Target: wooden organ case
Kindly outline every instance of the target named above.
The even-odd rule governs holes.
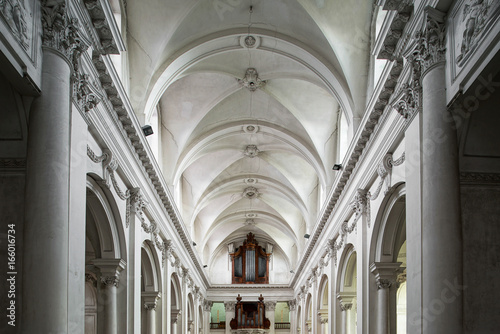
[[[247,329],[255,329],[260,330],[265,333],[270,327],[270,320],[265,317],[265,305],[263,301],[264,299],[261,294],[258,302],[241,302],[242,298],[238,293],[237,302],[235,308],[235,317],[230,322],[230,326],[232,330]]]
[[[258,244],[253,233],[249,233],[242,246],[239,247],[234,253],[230,253],[232,264],[232,284],[269,284],[269,263],[270,253],[266,253],[264,249],[260,246]]]

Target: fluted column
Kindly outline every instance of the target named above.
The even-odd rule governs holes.
[[[160,292],[156,291],[152,291],[150,292],[142,292],[143,305],[146,312],[146,328],[148,334],[156,334],[156,309],[158,301],[160,298]]]
[[[350,321],[350,313],[353,305],[353,301],[356,296],[356,294],[352,292],[341,292],[336,296],[339,301],[342,314],[341,315],[341,334],[351,334]]]
[[[446,98],[445,58],[446,48],[444,14],[428,6],[425,11],[426,17],[426,24],[421,36],[421,43],[417,48],[419,62],[422,68],[422,136],[423,140],[422,195],[422,239],[423,275],[422,279],[423,309],[423,334],[459,334],[463,332],[462,311],[462,240],[460,212],[457,135],[451,115],[447,109]]]
[[[77,29],[69,17],[65,7],[60,4],[42,4],[51,14],[42,17],[43,36],[41,71],[41,95],[34,99],[29,115],[29,134],[27,140],[27,161],[25,199],[25,213],[23,247],[23,283],[20,291],[23,295],[22,326],[21,333],[63,333],[68,331],[68,311],[71,307],[68,302],[69,282],[69,210],[70,206],[71,134],[71,75],[74,67],[70,60],[78,57],[81,48],[79,42]],[[81,281],[83,285],[83,270],[81,270]]]
[[[94,266],[100,270],[100,278],[101,288],[99,292],[98,302],[103,309],[102,316],[98,320],[99,327],[107,334],[116,334],[118,325],[117,318],[117,289],[120,279],[120,274],[125,267],[125,262],[121,259],[97,259],[93,261]]]

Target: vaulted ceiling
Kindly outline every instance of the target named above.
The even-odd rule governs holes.
[[[281,253],[288,269],[294,268],[307,241],[303,235],[312,231],[335,176],[332,166],[340,161],[365,107],[367,90],[370,85],[369,66],[372,17],[372,1],[316,0],[128,0],[127,5],[127,54],[130,71],[129,87],[131,100],[140,119],[145,123],[158,124],[151,142],[164,175],[201,258],[211,271],[217,271],[214,260],[218,253],[227,251],[227,243],[241,241],[248,232],[256,234],[258,240],[274,244],[275,252]]]

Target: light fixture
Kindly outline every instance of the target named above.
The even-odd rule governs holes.
[[[203,265],[203,268],[207,268],[207,265]]]
[[[292,270],[290,270],[290,273],[294,274],[294,271]]]
[[[192,245],[193,243],[193,247],[194,246],[198,245],[193,241]]]
[[[304,237],[305,238],[307,239],[311,236],[309,234],[305,234]]]
[[[340,164],[334,164],[334,165],[332,169],[336,171],[342,169],[342,165]]]
[[[153,130],[151,126],[149,125],[145,125],[141,127],[143,128],[142,129],[145,136],[148,136],[153,134]]]

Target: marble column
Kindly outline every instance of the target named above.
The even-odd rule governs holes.
[[[125,269],[125,262],[121,259],[95,259],[92,264],[100,270],[100,279],[101,287],[99,291],[98,302],[103,309],[102,314],[98,319],[99,328],[102,328],[106,334],[116,334],[118,325],[117,316],[117,288],[119,283],[121,270]]]
[[[375,262],[370,265],[370,270],[375,277],[377,286],[377,298],[376,331],[377,334],[387,334],[391,333],[390,328],[394,326],[389,325],[395,321],[395,315],[390,312],[395,307],[391,307],[390,289],[396,282],[397,276],[399,273],[401,263],[387,263]]]
[[[266,319],[267,317],[270,321],[270,323],[269,334],[274,334],[275,332],[275,312],[276,302],[274,301],[268,301],[266,302],[265,303],[265,309]]]
[[[340,303],[340,307],[342,312],[341,317],[341,334],[351,334],[350,329],[350,313],[353,305],[353,301],[357,294],[353,292],[341,292],[336,296]]]
[[[463,292],[462,279],[462,236],[460,212],[457,133],[454,127],[454,123],[446,104],[445,49],[445,31],[444,14],[428,6],[425,11],[426,17],[426,25],[422,34],[423,43],[417,47],[422,73],[422,116],[423,120],[422,133],[423,142],[422,203],[422,237],[423,241],[422,252],[423,261],[422,265],[423,273],[422,283],[423,303],[423,334],[438,334],[448,333],[459,334],[463,332],[462,309]]]
[[[158,301],[160,298],[160,292],[156,291],[152,291],[150,292],[142,292],[143,305],[146,312],[146,328],[148,334],[156,334],[156,309]]]
[[[231,332],[230,322],[235,316],[235,302],[224,302],[225,310],[225,332],[226,334],[230,334]]]
[[[29,115],[29,133],[27,141],[27,158],[25,202],[23,280],[21,292],[24,300],[22,313],[22,333],[64,333],[68,331],[69,292],[69,226],[71,150],[71,76],[73,69],[70,59],[80,48],[74,41],[78,31],[70,23],[66,11],[61,9],[56,25],[47,26],[47,16],[41,19],[44,26],[41,69],[41,95],[34,99]],[[84,282],[82,269],[80,278],[82,286]],[[54,7],[45,5],[50,10]]]

